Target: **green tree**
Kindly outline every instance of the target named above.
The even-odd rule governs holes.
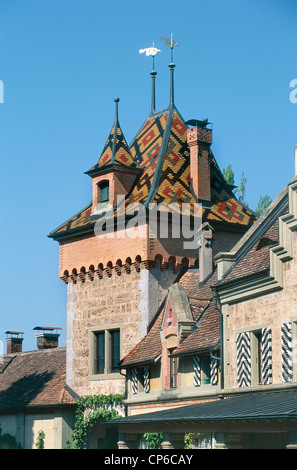
[[[230,163],[225,170],[225,168],[223,168],[222,172],[225,180],[230,183],[234,185],[235,179],[234,171],[233,171]]]
[[[255,212],[258,217],[268,208],[272,201],[269,195],[267,194],[263,195],[265,196],[260,196],[258,203],[258,205],[255,211]]]
[[[238,200],[242,203],[246,205],[248,205],[248,203],[246,201],[246,184],[247,180],[245,176],[244,177],[244,172],[242,172],[239,188],[238,188],[234,190],[234,194],[238,194]]]
[[[38,433],[38,436],[36,444],[37,449],[44,449],[44,443],[45,435],[44,431],[40,430]]]
[[[242,171],[240,183],[239,187],[234,190],[234,193],[239,201],[245,205],[248,206],[246,199],[247,179],[244,174]],[[269,206],[272,202],[271,197],[267,194],[264,195],[259,197],[257,208],[254,211],[258,218]],[[222,173],[226,181],[232,184],[235,184],[235,174],[230,163],[227,168],[223,168]]]

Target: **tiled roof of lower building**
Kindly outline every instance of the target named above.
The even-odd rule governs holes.
[[[170,424],[182,422],[187,423],[220,422],[261,421],[290,419],[297,420],[297,390],[290,390],[288,391],[279,391],[263,392],[244,394],[223,399],[214,400],[210,402],[159,411],[151,413],[141,414],[118,419],[108,422],[108,424],[117,425],[128,425],[166,423]]]
[[[66,348],[56,348],[18,353],[4,356],[6,360],[6,365],[0,374],[0,413],[2,408],[30,407],[66,405],[75,405],[76,401],[66,386]]]

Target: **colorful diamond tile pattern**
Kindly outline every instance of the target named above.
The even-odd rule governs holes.
[[[189,149],[187,143],[187,129],[182,118],[175,109],[172,124],[169,135],[166,154],[160,157],[160,150],[169,114],[168,110],[163,113],[159,113],[147,120],[133,141],[129,149],[120,127],[118,127],[115,157],[115,163],[128,166],[135,165],[143,169],[143,172],[126,198],[125,203],[116,215],[120,215],[124,212],[128,215],[133,215],[139,203],[144,204],[151,190],[158,158],[164,158],[157,189],[153,202],[167,206],[174,204],[181,207],[182,203],[190,204],[191,214],[195,214],[194,200],[190,190],[190,162]],[[211,169],[211,186],[212,208],[204,211],[203,215],[205,220],[244,226],[249,226],[254,222],[255,218],[254,214],[237,201],[232,192],[231,188],[226,184],[213,155],[210,149]],[[72,231],[84,227],[90,223],[89,217],[91,212],[90,206],[53,233]],[[113,130],[112,128],[98,163],[94,168],[99,168],[112,163],[112,154]]]
[[[107,140],[100,157],[98,162],[90,171],[103,168],[108,165],[115,164],[127,167],[135,167],[135,163],[132,157],[127,143],[123,133],[119,124],[116,124],[116,135],[115,132],[115,128],[113,127]],[[113,143],[116,136],[116,141],[114,149],[113,147]]]

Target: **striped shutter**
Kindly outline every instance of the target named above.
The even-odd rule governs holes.
[[[251,353],[250,336],[249,332],[244,332],[238,334],[236,338],[237,358],[237,377],[238,387],[246,387],[251,385]]]
[[[211,358],[210,367],[210,381],[212,385],[216,385],[218,382],[218,360],[214,358]]]
[[[144,391],[145,393],[149,393],[150,389],[149,372],[149,366],[145,366],[144,369]]]
[[[138,383],[137,370],[138,369],[134,368],[132,370],[132,392],[133,394],[137,394],[138,390]]]
[[[262,383],[266,385],[272,383],[272,349],[271,330],[267,328],[263,328],[261,333],[261,373]]]
[[[290,322],[282,324],[281,329],[282,356],[282,378],[283,382],[289,382],[293,380],[293,367],[292,334],[292,324]]]
[[[199,356],[194,356],[193,361],[193,370],[194,380],[194,384],[196,387],[201,385],[201,371],[200,360]]]

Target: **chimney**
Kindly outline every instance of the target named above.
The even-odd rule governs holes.
[[[201,284],[212,274],[213,270],[213,252],[212,248],[213,242],[213,229],[207,222],[202,225],[201,233],[202,232],[200,249],[199,258],[199,284]]]
[[[21,336],[25,333],[22,332],[12,331],[6,331],[5,334],[10,335],[6,337],[7,345],[7,354],[16,353],[22,352],[22,343],[24,338]]]
[[[207,128],[208,121],[206,118],[202,121],[188,121],[192,124],[196,124],[196,126],[187,130],[187,140],[190,151],[190,168],[191,190],[196,202],[201,203],[203,207],[210,207],[211,201],[210,167],[209,149],[212,143],[212,129]]]
[[[61,330],[61,328],[53,327],[44,327],[38,326],[33,329],[34,330],[38,330],[39,332],[35,335],[37,339],[37,345],[38,349],[42,350],[45,349],[57,348],[58,346],[58,339],[60,335],[61,334],[58,334],[57,330]]]

